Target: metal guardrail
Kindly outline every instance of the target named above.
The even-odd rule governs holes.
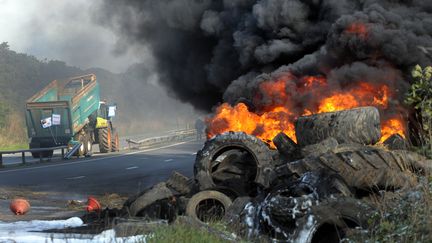
[[[172,142],[181,141],[191,137],[196,136],[197,131],[195,130],[197,129],[189,129],[187,130],[183,130],[175,131],[171,134],[163,136],[155,137],[148,138],[137,141],[132,139],[125,139],[128,144],[129,149],[135,149],[143,147],[147,147],[156,145],[164,143],[168,143]]]
[[[191,137],[196,136],[196,129],[189,129],[185,130],[173,131],[172,134],[156,137],[147,138],[139,141],[137,141],[130,139],[125,139],[128,143],[130,149],[156,145],[166,143],[181,141]],[[44,152],[53,150],[53,151],[57,150],[61,150],[62,159],[65,159],[65,150],[69,147],[65,146],[56,146],[58,147],[43,148],[29,149],[5,151],[0,151],[0,167],[3,167],[3,154],[12,154],[21,153],[22,165],[26,163],[25,153],[38,152]],[[40,162],[43,162],[43,157],[39,155]]]
[[[25,153],[38,152],[42,152],[60,150],[61,148],[62,158],[64,157],[64,150],[68,147],[66,146],[56,146],[58,147],[42,148],[28,149],[8,151],[0,151],[0,167],[3,167],[3,154],[12,154],[21,153],[22,163],[23,164],[27,163],[26,162]],[[39,156],[40,162],[43,162],[43,157],[41,156]]]

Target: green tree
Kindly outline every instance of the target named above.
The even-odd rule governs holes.
[[[9,107],[5,104],[1,102],[0,103],[0,129],[1,129],[5,128],[7,124],[6,125],[8,114],[9,116],[10,111]]]
[[[432,67],[428,66],[423,69],[417,64],[412,71],[412,76],[414,80],[406,97],[405,102],[408,104],[413,106],[417,111],[421,118],[422,131],[420,133],[420,137],[423,143],[428,146],[432,151]]]

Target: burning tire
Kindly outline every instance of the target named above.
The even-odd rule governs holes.
[[[368,227],[368,220],[374,211],[372,207],[358,200],[351,198],[333,198],[322,202],[317,205],[311,206],[308,213],[301,218],[296,220],[296,226],[293,232],[289,238],[290,242],[302,242],[306,243],[317,242],[339,242],[346,235],[346,231],[357,227],[366,228]]]
[[[269,148],[265,143],[253,136],[242,133],[229,132],[224,134],[218,135],[205,143],[204,148],[197,153],[194,169],[195,179],[197,180],[201,190],[204,190],[219,187],[230,188],[237,192],[238,196],[245,195],[251,196],[256,193],[257,185],[267,188],[274,177],[273,168],[273,159]]]
[[[205,223],[215,221],[219,221],[224,217],[227,210],[233,202],[229,197],[222,193],[218,191],[210,191],[202,191],[194,195],[189,201],[186,207],[186,215]]]
[[[109,126],[105,128],[98,129],[98,133],[99,149],[101,153],[107,153],[111,151],[112,143],[112,132],[110,126]]]
[[[316,114],[308,116],[299,117],[295,123],[295,129],[298,145],[304,146],[318,143],[329,137],[333,137],[340,143],[356,143],[369,145],[378,142],[381,137],[380,119],[378,110],[374,107],[362,107],[353,109],[334,112]]]

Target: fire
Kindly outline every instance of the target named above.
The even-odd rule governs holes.
[[[209,138],[221,133],[231,131],[241,131],[255,136],[267,142],[273,147],[272,140],[278,133],[282,131],[287,134],[290,138],[296,141],[294,125],[295,119],[302,115],[310,115],[325,112],[330,112],[354,108],[361,106],[374,106],[384,111],[388,107],[389,97],[393,95],[388,86],[383,84],[373,84],[368,82],[360,81],[352,83],[345,87],[336,90],[329,89],[327,81],[323,76],[307,76],[296,79],[293,75],[274,81],[270,81],[262,82],[259,86],[259,90],[256,94],[253,101],[256,107],[256,111],[250,111],[245,103],[239,103],[234,106],[224,103],[217,108],[214,116],[207,119],[207,135]],[[382,129],[383,141],[394,133],[398,133],[404,136],[405,126],[399,119],[382,120]],[[307,99],[300,106],[296,103],[298,99],[302,100]],[[292,79],[296,81],[289,81]]]
[[[248,107],[243,103],[239,103],[233,107],[226,103],[225,103],[217,108],[215,117],[207,120],[209,130],[206,136],[211,137],[220,133],[230,131],[234,131],[238,132],[242,131],[248,134],[251,134],[256,136],[264,141],[270,141],[281,131],[285,132],[290,137],[295,139],[295,134],[292,114],[284,107],[276,107],[270,111],[264,113],[260,115],[254,113],[248,110]]]
[[[366,38],[368,34],[368,30],[366,25],[363,23],[356,22],[351,24],[345,29],[345,31],[346,33],[353,34],[358,36],[364,39],[365,38]]]
[[[398,134],[405,138],[405,132],[404,132],[406,127],[405,123],[402,120],[395,118],[383,122],[381,130],[381,137],[382,135],[380,142],[383,142],[392,135],[397,133]]]
[[[331,112],[336,111],[358,107],[359,105],[354,96],[350,94],[337,94],[330,97],[323,99],[320,103],[319,110],[318,108],[318,113],[327,112]]]
[[[327,83],[326,79],[324,77],[320,76],[306,76],[302,78],[302,82],[303,81],[305,87],[310,87],[314,85],[326,85]]]
[[[388,96],[389,90],[388,86],[384,85],[374,87],[370,84],[363,82],[361,82],[353,88],[348,90],[344,93],[338,93],[327,98],[324,98],[320,103],[317,113],[338,111],[342,110],[349,109],[361,106],[367,106],[371,105],[383,108],[387,108],[388,102]]]

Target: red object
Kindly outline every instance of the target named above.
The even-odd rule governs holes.
[[[16,215],[23,215],[29,211],[30,207],[30,205],[28,201],[24,199],[13,199],[10,205],[10,210]]]
[[[101,206],[99,202],[93,197],[89,196],[91,197],[88,197],[87,205],[86,208],[87,212],[99,211],[101,210]]]

